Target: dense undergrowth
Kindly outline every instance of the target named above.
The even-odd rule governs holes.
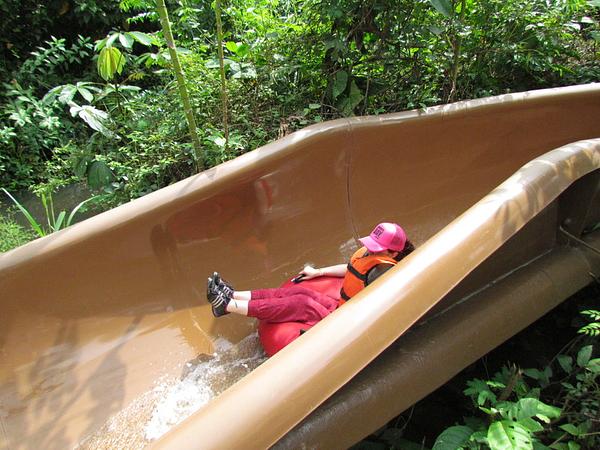
[[[344,116],[385,113],[508,92],[598,81],[599,1],[595,0],[505,0],[405,0],[394,2],[378,0],[230,0],[222,3],[223,69],[221,73],[217,48],[215,4],[191,0],[172,1],[167,4],[197,128],[199,150],[194,148],[154,0],[122,0],[119,4],[82,0],[43,4],[2,0],[0,6],[3,16],[0,73],[0,186],[13,193],[28,189],[47,196],[62,186],[84,180],[94,192],[106,194],[98,201],[102,208],[112,207],[160,188],[313,123]]]

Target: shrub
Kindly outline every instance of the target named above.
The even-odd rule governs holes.
[[[48,89],[64,77],[67,73],[76,72],[91,54],[92,46],[89,39],[80,36],[76,42],[70,46],[66,44],[65,39],[52,38],[32,52],[19,68],[13,72],[11,83],[3,83],[3,88],[0,92],[0,144],[3,150],[0,154],[0,185],[13,190],[25,189],[44,179],[44,164],[53,158],[54,147],[64,144],[75,136],[87,133],[85,128],[70,117],[56,99],[44,96]]]
[[[593,341],[599,337],[600,312],[596,310],[586,310],[581,313],[592,320],[578,331],[582,336],[575,339],[543,369],[521,369],[513,365],[506,365],[490,380],[474,379],[468,382],[464,394],[470,398],[477,415],[465,418],[465,424],[451,426],[441,433],[433,446],[433,450],[482,449],[502,450],[508,448],[520,450],[535,449],[572,450],[600,448],[600,436],[598,421],[600,414],[600,387],[598,380],[600,373],[600,358],[594,356]],[[482,412],[486,419],[480,418]]]
[[[8,218],[0,216],[0,252],[5,252],[22,245],[32,240],[36,237],[34,233],[24,228],[12,220]]]

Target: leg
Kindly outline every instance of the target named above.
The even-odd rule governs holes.
[[[303,322],[309,324],[314,324],[331,313],[337,306],[337,301],[315,292],[317,299],[313,298],[314,296],[303,294],[294,294],[289,296],[285,296],[268,298],[252,299],[248,304],[248,316],[255,317],[261,320],[277,323],[280,322]]]
[[[266,289],[251,291],[235,291],[231,285],[226,285],[216,271],[213,276],[208,278],[207,297],[212,306],[213,314],[217,317],[230,313],[235,313],[273,322],[283,322],[294,321],[314,324],[329,314],[337,308],[337,300],[313,290],[299,286],[284,288]]]
[[[298,294],[305,295],[318,300],[323,294],[311,289],[301,286],[290,286],[292,287],[274,288],[260,289],[251,291],[252,297],[250,298],[255,299],[275,298],[286,297]]]
[[[252,294],[251,291],[233,291],[233,293],[232,298],[237,300],[248,301],[252,298]]]
[[[240,314],[241,315],[248,316],[249,300],[242,300],[244,299],[239,300],[235,297],[229,301],[226,308],[227,312],[232,313]]]
[[[225,305],[225,312],[249,316],[272,322],[281,322],[298,321],[310,323],[316,323],[331,312],[324,306],[310,297],[302,294],[298,294],[286,297],[280,297],[264,298],[251,300],[237,299],[235,295]],[[240,297],[245,297],[251,294],[247,291],[241,293],[248,294]]]

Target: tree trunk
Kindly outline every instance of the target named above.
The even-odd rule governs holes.
[[[219,62],[221,79],[221,93],[222,107],[223,121],[225,144],[225,150],[227,150],[229,142],[228,119],[228,97],[225,73],[224,64],[224,59],[222,37],[221,7],[221,0],[215,0],[215,13],[217,32],[217,41]]]
[[[164,35],[169,51],[174,72],[176,77],[180,95],[184,108],[185,115],[187,120],[191,139],[194,147],[196,160],[197,170],[199,171],[203,168],[204,164],[201,146],[199,140],[196,129],[196,123],[188,92],[186,87],[185,80],[177,53],[176,48],[171,30],[168,14],[164,0],[156,0],[156,5]]]
[[[447,104],[453,101],[455,97],[456,93],[457,81],[459,69],[459,65],[460,55],[462,48],[462,38],[461,33],[464,22],[465,13],[466,5],[466,0],[461,0],[461,10],[458,23],[458,30],[454,38],[453,43],[453,62],[451,70],[451,87],[450,92],[447,99]],[[453,11],[454,9],[454,2],[453,4]]]

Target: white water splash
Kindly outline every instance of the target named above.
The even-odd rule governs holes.
[[[266,360],[256,332],[235,345],[223,338],[218,338],[212,342],[215,352],[211,355],[201,355],[185,364],[182,376],[178,379],[166,376],[156,381],[154,388],[140,395],[125,408],[109,418],[105,423],[92,434],[83,439],[76,447],[79,450],[111,450],[117,448],[126,448],[130,450],[141,450],[147,447],[149,441],[159,438],[177,424],[204,406],[211,400]]]
[[[257,333],[251,335],[234,345],[221,337],[214,342],[215,353],[211,355],[202,355],[195,360],[187,363],[187,369],[181,380],[172,385],[158,385],[155,391],[162,390],[166,392],[160,395],[160,399],[154,408],[151,418],[144,428],[144,435],[147,440],[155,440],[205,405],[211,400],[262,363],[266,358],[259,344]]]

